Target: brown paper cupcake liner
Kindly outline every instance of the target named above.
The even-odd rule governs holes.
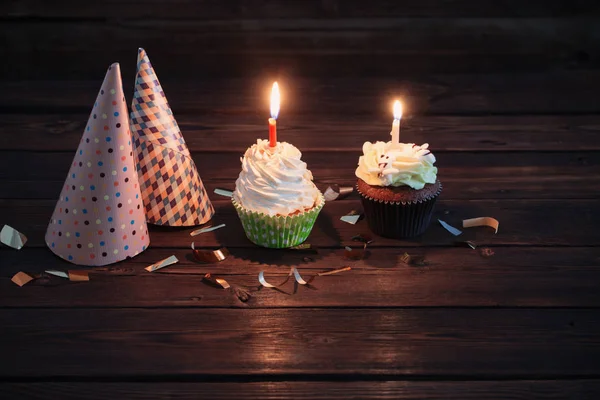
[[[361,197],[361,200],[364,210],[365,217],[371,231],[379,236],[397,239],[414,237],[423,233],[429,225],[436,201],[442,190],[441,182],[438,191],[426,199],[413,202],[390,202],[374,199],[363,194],[359,189],[357,184],[356,188]]]

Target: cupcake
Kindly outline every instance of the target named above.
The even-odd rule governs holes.
[[[236,182],[236,187],[232,197],[233,204],[237,211],[248,239],[257,245],[269,248],[286,248],[295,246],[305,241],[310,233],[317,217],[324,204],[324,198],[313,182],[313,177],[306,164],[301,159],[301,152],[291,144],[284,142],[277,142],[276,146],[270,147],[269,140],[259,140],[247,150],[242,159],[242,170]]]
[[[434,165],[436,159],[428,149],[428,144],[418,145],[407,143],[378,142],[374,143],[366,142],[355,173],[358,179],[357,187],[364,209],[365,217],[370,229],[377,235],[392,238],[406,238],[418,236],[424,232],[429,225],[435,203],[442,189],[442,185],[437,178],[437,169]]]

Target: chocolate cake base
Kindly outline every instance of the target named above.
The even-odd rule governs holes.
[[[366,220],[372,232],[380,236],[397,239],[414,237],[423,233],[429,225],[436,201],[443,188],[439,180],[432,184],[426,184],[423,189],[416,190],[407,186],[395,187],[382,187],[369,185],[361,179],[358,179],[357,190],[360,194]]]

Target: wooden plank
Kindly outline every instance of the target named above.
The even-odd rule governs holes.
[[[57,257],[47,249],[26,249],[19,251],[0,251],[3,266],[0,277],[0,290],[3,294],[0,307],[19,308],[41,307],[46,308],[66,307],[89,308],[116,307],[190,307],[195,308],[218,307],[253,308],[276,307],[579,307],[600,307],[600,297],[596,284],[600,278],[600,256],[597,248],[493,248],[493,256],[483,257],[480,249],[450,248],[409,249],[403,248],[373,248],[365,260],[351,261],[343,259],[343,250],[321,249],[317,255],[288,251],[267,250],[256,248],[229,248],[231,256],[220,264],[203,265],[193,261],[190,250],[151,248],[133,259],[98,270],[91,269],[91,281],[79,284],[55,277],[37,280],[20,289],[9,279],[18,271],[39,273],[47,269],[69,270],[76,267]],[[257,278],[259,271],[265,271],[269,280],[275,283],[283,281],[291,265],[296,265],[305,280],[319,272],[350,265],[353,270],[326,277],[315,277],[310,288],[296,287],[290,282],[279,290],[260,289]],[[205,272],[226,279],[230,285],[247,289],[251,295],[249,301],[241,301],[235,293],[200,283]],[[144,267],[174,254],[181,262],[163,270],[163,273],[148,273]],[[404,264],[400,259],[404,252],[424,257],[425,266]]]
[[[152,60],[175,115],[218,116],[224,126],[241,116],[253,116],[258,124],[268,117],[268,101],[271,82],[278,78],[282,91],[283,103],[279,121],[282,127],[288,124],[287,119],[294,115],[303,115],[303,124],[314,116],[328,117],[334,121],[347,116],[352,119],[362,117],[367,121],[384,126],[389,123],[391,105],[394,98],[403,98],[406,119],[414,115],[472,115],[531,114],[600,113],[600,105],[595,100],[600,84],[600,71],[571,71],[540,73],[456,74],[416,75],[396,75],[385,78],[331,78],[343,76],[341,72],[332,74],[324,79],[300,77],[291,70],[270,74],[263,72],[247,79],[237,78],[218,79],[210,75],[196,75],[192,80],[179,79],[183,70],[191,68],[176,58],[155,55],[151,52]],[[91,64],[96,71],[92,81],[81,81],[69,76],[68,81],[0,81],[0,111],[24,113],[81,113],[88,116],[111,59],[106,62],[97,61]],[[135,48],[128,57],[121,59],[125,92],[129,99],[133,89]],[[163,72],[163,67],[178,68],[176,73]],[[74,66],[79,67],[82,62],[74,62]]]
[[[527,153],[513,152],[472,152],[465,153],[445,152],[443,147],[432,141],[430,149],[436,154],[439,176],[444,185],[444,199],[457,199],[586,198],[597,198],[600,193],[600,152],[531,152]],[[0,152],[0,179],[4,182],[0,187],[0,198],[34,198],[57,199],[72,161],[75,151],[75,147],[70,152],[41,152],[7,151]],[[329,183],[352,186],[356,184],[355,170],[362,147],[357,145],[353,152],[315,152],[299,147],[304,152],[303,157],[321,190],[325,190]],[[244,152],[210,152],[210,147],[204,147],[209,152],[193,153],[193,157],[203,180],[206,184],[211,195],[215,187],[223,187],[233,189],[241,168],[239,158]],[[250,133],[239,134],[246,138],[245,142],[248,146],[256,140]]]
[[[0,310],[0,320],[4,332],[0,350],[12,363],[0,363],[0,375],[9,380],[16,377],[145,376],[151,378],[160,375],[210,378],[217,375],[276,376],[282,374],[333,376],[352,374],[357,381],[362,376],[442,376],[447,378],[516,376],[526,379],[587,376],[596,378],[600,372],[600,324],[596,310],[566,309],[513,309],[509,310],[471,309],[397,309],[391,310],[365,309],[265,309],[259,310],[207,309],[203,311],[176,309],[127,309],[61,310],[15,309]]]
[[[179,0],[174,4],[167,5],[159,0],[149,0],[145,1],[133,0],[124,1],[106,0],[99,1],[93,6],[72,0],[50,5],[42,0],[4,0],[0,6],[0,16],[13,19],[37,18],[41,19],[76,18],[99,20],[120,18],[189,19],[247,19],[300,18],[336,18],[445,17],[545,17],[588,16],[600,14],[596,2],[588,0],[569,1],[565,0],[530,0],[526,2],[515,0],[505,0],[501,3],[472,0],[447,0],[442,2],[435,0],[412,0],[399,3],[392,0],[374,0],[366,4],[359,0],[308,0],[289,2],[258,0],[231,0],[224,2],[213,0]]]
[[[466,229],[459,240],[474,240],[481,245],[492,245],[596,246],[598,242],[598,227],[600,223],[600,204],[595,200],[446,200],[442,198],[437,204],[432,220],[442,219],[459,227],[461,219],[489,215],[498,219],[501,225],[497,235],[487,227]],[[0,217],[2,221],[22,231],[29,239],[28,246],[35,247],[44,246],[44,234],[56,201],[50,200],[0,200]],[[359,233],[369,231],[365,220],[353,225],[340,221],[340,217],[352,210],[361,208],[359,200],[341,200],[327,204],[321,212],[308,240],[323,247],[340,246]],[[213,201],[217,213],[211,222],[215,224],[226,223],[227,228],[204,234],[195,241],[201,246],[214,246],[243,247],[254,246],[246,238],[236,212],[228,200]],[[453,246],[456,239],[437,223],[432,223],[428,230],[420,237],[408,240],[397,240],[378,238],[374,246]],[[169,229],[150,226],[152,247],[188,248],[192,238],[188,235],[192,229]]]
[[[433,398],[442,400],[497,399],[548,398],[574,399],[594,398],[600,396],[600,381],[595,379],[588,380],[570,380],[548,381],[539,380],[509,381],[468,381],[462,382],[440,381],[352,381],[334,382],[304,381],[228,382],[178,382],[174,383],[158,382],[149,383],[145,382],[52,382],[0,383],[4,399],[89,399],[126,398],[130,399],[175,398],[182,400],[189,400],[201,397],[216,399],[264,399],[287,398],[316,400],[331,399],[400,399]]]
[[[575,116],[556,116],[416,116],[403,119],[401,133],[402,141],[410,143],[430,143],[441,151],[479,151],[483,152],[514,151],[600,151],[600,117],[595,115]],[[278,131],[282,139],[291,143],[301,149],[315,151],[346,151],[356,153],[365,141],[389,140],[388,133],[390,127],[383,112],[379,119],[350,115],[344,117],[291,115],[279,124]],[[69,114],[63,115],[45,114],[39,115],[5,114],[0,121],[0,150],[55,151],[72,151],[77,148],[88,119],[89,114]],[[231,118],[221,116],[184,114],[176,120],[184,135],[189,149],[194,152],[228,152],[243,153],[253,138],[265,136],[265,120],[257,115],[241,115]]]

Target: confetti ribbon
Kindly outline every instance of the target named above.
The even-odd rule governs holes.
[[[145,268],[145,270],[149,272],[153,272],[165,267],[172,265],[178,262],[177,256],[173,255],[169,257],[151,265]]]
[[[267,282],[264,276],[264,271],[261,271],[258,276],[258,280],[263,287],[270,288],[277,288],[282,286],[289,281],[290,277],[293,275],[296,282],[301,285],[306,285],[309,283],[303,279],[300,274],[296,267],[291,267],[290,271],[289,271],[288,275],[284,281],[276,285],[271,284]]]
[[[231,287],[228,282],[224,279],[220,278],[213,278],[210,273],[206,273],[203,278],[203,280],[214,286],[218,286],[224,289],[227,289]]]
[[[218,188],[217,187],[214,191],[215,194],[222,196],[231,198],[233,194],[233,192],[229,190]]]
[[[463,228],[467,228],[481,226],[488,226],[494,229],[497,234],[499,225],[499,221],[494,218],[490,217],[479,217],[477,218],[467,219],[463,220]]]
[[[358,222],[361,217],[361,214],[355,210],[351,210],[348,214],[341,217],[340,220],[354,225]]]
[[[220,224],[220,225],[198,229],[191,232],[190,231],[190,236],[196,236],[200,234],[210,232],[221,228],[226,226],[226,224]]]
[[[227,248],[223,247],[217,250],[199,250],[195,249],[195,245],[193,241],[191,246],[195,259],[201,262],[207,263],[211,263],[218,262],[225,260],[230,254]]]
[[[438,218],[438,222],[449,232],[453,235],[456,236],[458,236],[462,234],[462,233],[463,232],[458,229],[439,219]]]
[[[6,245],[15,249],[20,250],[24,246],[27,241],[27,237],[15,229],[8,225],[4,225],[0,233],[0,242]]]
[[[326,201],[332,201],[345,196],[353,192],[354,188],[350,186],[348,187],[340,187],[337,185],[332,185],[327,188],[323,194]]]

